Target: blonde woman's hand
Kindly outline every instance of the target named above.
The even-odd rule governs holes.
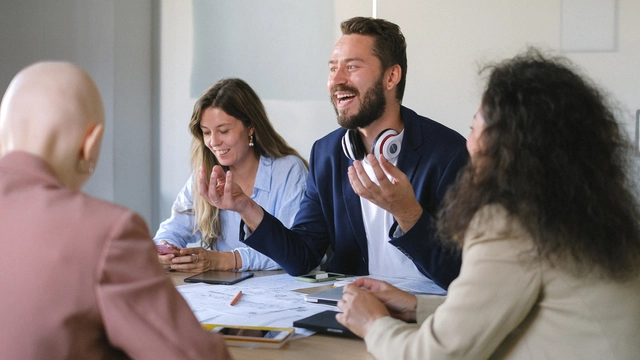
[[[233,175],[231,171],[224,172],[221,166],[215,165],[212,171],[207,184],[206,173],[204,167],[200,167],[200,172],[198,178],[198,193],[210,204],[224,210],[229,210],[241,212],[248,207],[248,203],[253,201],[247,196],[239,185],[233,181]]]
[[[241,257],[235,258],[235,253],[230,251],[226,252],[222,252],[211,250],[207,250],[201,247],[194,248],[184,248],[180,250],[180,255],[171,259],[171,269],[186,272],[195,272],[199,273],[209,270],[217,270],[226,271],[233,270],[234,266],[238,269],[242,267],[242,261]]]
[[[171,246],[169,248],[164,250],[164,253],[158,252],[158,259],[160,263],[166,267],[168,267],[172,264],[171,260],[177,256],[179,255],[179,253],[180,249],[164,240],[162,240],[156,245],[167,245]]]
[[[206,170],[201,166],[198,178],[198,192],[209,204],[223,210],[230,210],[239,213],[246,225],[253,231],[259,225],[264,216],[263,209],[245,193],[239,185],[233,181],[233,175],[231,171],[224,172],[221,166],[215,165],[212,171],[207,184]]]
[[[192,248],[184,248],[180,249],[180,254],[171,259],[171,269],[184,272],[200,273],[212,269],[211,262],[208,255],[208,251],[201,247],[194,247]]]

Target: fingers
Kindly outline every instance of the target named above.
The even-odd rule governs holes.
[[[215,207],[220,203],[226,184],[226,176],[224,170],[218,165],[214,166],[208,179],[206,175],[206,170],[204,166],[200,167],[197,180],[198,184],[198,193],[208,202]]]
[[[386,286],[386,285],[391,286],[391,285],[383,281],[365,277],[361,277],[357,279],[352,283],[355,287],[356,286],[359,288],[363,288],[370,291],[377,291]]]
[[[193,272],[201,272],[206,270],[206,262],[207,264],[206,251],[202,248],[182,248],[179,255],[171,259],[170,265],[173,270]]]
[[[375,182],[373,182],[360,161],[354,161],[352,166],[348,170],[348,176],[353,189],[357,194],[366,198],[370,198],[374,196],[380,196],[387,192],[391,191],[392,186],[398,183],[400,178],[406,177],[401,171],[382,156],[380,158],[380,162],[376,159],[374,155],[370,154],[367,157],[367,161],[371,166]],[[370,193],[372,195],[366,195]]]
[[[354,161],[352,166],[348,167],[348,177],[351,185],[353,189],[356,194],[375,203],[375,197],[379,190],[378,185],[373,182],[370,178],[360,161]]]
[[[188,254],[190,255],[174,257],[171,261],[171,269],[179,271],[190,272],[202,272],[207,270],[206,261],[204,255],[192,254]]]
[[[171,265],[172,263],[172,259],[176,257],[175,256],[174,254],[168,254],[166,255],[158,255],[158,259],[161,264],[166,265]]]
[[[343,300],[347,294],[352,294],[361,288],[355,283],[360,279],[358,279],[352,283],[348,284],[343,287]]]
[[[401,178],[406,177],[406,176],[403,172],[390,162],[381,154],[379,164],[383,171],[391,177],[390,184],[397,184]]]
[[[353,283],[345,286],[342,299],[336,304],[343,312],[336,315],[336,320],[348,328],[357,335],[363,338],[366,336],[368,329],[374,321],[378,318],[385,316],[389,314],[383,304],[367,291],[361,289]]]
[[[215,165],[212,170],[212,173],[215,173],[217,178],[221,180],[224,180],[224,175],[225,173],[222,167],[218,165]]]
[[[365,194],[366,189],[357,173],[357,169],[356,166],[358,162],[354,161],[353,165],[348,168],[348,178],[353,190],[357,195],[362,196]]]
[[[370,164],[373,170],[376,179],[380,187],[384,188],[392,184],[387,175],[381,166],[379,162],[373,154],[367,155],[367,160]],[[380,158],[380,162],[384,161],[388,166],[394,166],[390,163],[381,155]]]
[[[192,247],[188,248],[181,248],[180,251],[180,256],[183,257],[187,256],[198,255],[202,256],[205,250],[201,247]]]
[[[215,174],[215,182],[213,182],[216,190],[218,194],[221,193],[224,187],[225,183],[225,173],[221,166],[217,165],[212,169],[212,174]]]
[[[211,203],[212,201],[209,196],[209,185],[207,182],[206,173],[206,169],[202,166],[201,166],[198,173],[197,183],[198,185],[198,192],[207,202]],[[212,174],[213,176],[213,171]]]
[[[226,179],[224,185],[224,194],[225,198],[231,199],[233,196],[233,184],[234,186],[233,179],[233,173],[229,170],[226,174]]]
[[[194,264],[200,261],[201,260],[201,256],[197,254],[190,254],[186,255],[182,255],[174,257],[171,261],[172,264]]]
[[[369,155],[367,160],[372,167],[373,175],[376,182],[372,181],[367,172],[360,161],[354,161],[352,166],[348,170],[348,177],[351,185],[355,193],[361,197],[370,201],[374,204],[388,211],[395,196],[395,191],[394,184],[391,183],[373,155]]]
[[[171,270],[182,271],[180,272],[200,273],[206,271],[202,266],[198,266],[199,264],[188,263],[184,264],[177,264],[173,263],[175,264],[171,264]]]
[[[219,178],[216,172],[214,166],[214,170],[211,173],[210,177],[209,182],[207,197],[209,199],[209,203],[215,206],[220,202],[220,196],[218,192],[217,193],[218,181]]]

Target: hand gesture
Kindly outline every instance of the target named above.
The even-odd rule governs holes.
[[[231,171],[224,172],[221,166],[217,165],[213,167],[208,184],[206,177],[206,171],[204,167],[200,168],[198,179],[198,192],[203,198],[213,206],[217,207],[224,210],[230,210],[240,212],[245,209],[252,200],[245,194],[240,186],[233,181],[233,175]]]
[[[238,212],[247,226],[252,230],[256,228],[262,220],[264,215],[263,209],[245,193],[239,185],[233,181],[233,175],[231,171],[224,172],[221,166],[217,165],[213,167],[208,184],[204,167],[200,168],[198,179],[198,192],[209,204],[223,210],[229,210]]]
[[[354,161],[353,165],[348,168],[348,177],[351,185],[355,193],[392,214],[397,221],[402,230],[406,232],[416,223],[422,214],[422,208],[415,196],[411,183],[405,174],[387,160],[381,154],[379,163],[373,154],[369,154],[366,159],[371,165],[378,184],[371,180],[362,165],[361,161]]]

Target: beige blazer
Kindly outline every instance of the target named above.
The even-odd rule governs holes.
[[[368,350],[378,359],[592,359],[640,359],[640,277],[624,283],[590,277],[576,277],[564,271],[534,259],[527,251],[531,249],[532,241],[517,223],[509,219],[505,210],[497,206],[483,208],[475,217],[465,236],[462,267],[459,277],[450,285],[446,299],[438,306],[442,300],[432,296],[418,297],[418,324],[410,324],[388,317],[378,319],[369,330],[365,339]]]
[[[0,234],[3,259],[0,263],[0,318],[2,322],[0,329],[0,357],[7,359],[114,359],[129,357],[139,359],[210,359],[223,349],[223,339],[203,331],[187,304],[174,287],[159,264],[153,242],[142,218],[128,210],[63,187],[46,164],[38,158],[23,152],[12,152],[0,157]]]

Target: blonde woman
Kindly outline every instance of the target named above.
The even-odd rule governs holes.
[[[281,267],[268,257],[246,246],[239,241],[240,216],[233,211],[221,210],[205,201],[197,192],[197,174],[202,171],[209,175],[215,165],[232,171],[243,192],[249,196],[267,211],[274,214],[287,225],[291,225],[305,190],[307,163],[274,129],[267,117],[263,104],[252,88],[241,79],[232,78],[221,80],[205,91],[195,104],[189,127],[193,135],[191,161],[193,173],[177,197],[172,209],[172,216],[161,224],[153,240],[158,244],[167,243],[175,246],[174,253],[159,256],[160,262],[178,271],[199,272],[210,270],[273,270]]]

